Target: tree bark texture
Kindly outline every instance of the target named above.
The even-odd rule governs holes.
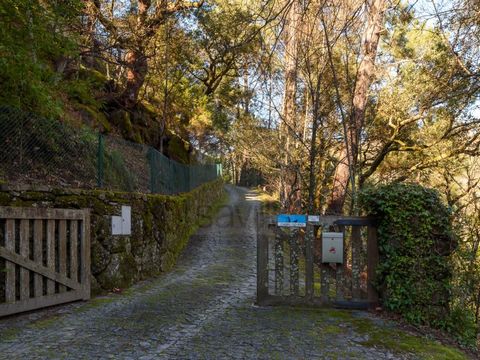
[[[296,108],[297,78],[297,32],[299,13],[299,5],[297,0],[294,0],[290,5],[285,21],[284,32],[284,36],[285,52],[284,56],[285,60],[285,78],[283,108],[283,112],[281,128],[281,136],[285,146],[285,152],[283,156],[283,160],[280,178],[280,199],[282,207],[285,211],[293,212],[301,207],[300,182],[300,175],[298,170],[292,160],[291,152],[294,151],[295,132],[298,126],[296,117],[297,113]]]
[[[358,162],[361,134],[364,127],[366,111],[368,102],[368,93],[375,76],[375,61],[382,29],[384,25],[384,16],[386,9],[387,0],[366,0],[366,26],[362,36],[362,55],[357,72],[357,76],[353,93],[352,107],[346,128],[345,141],[345,146],[340,155],[340,159],[334,180],[332,196],[328,205],[326,212],[330,214],[342,214],[349,185],[352,189],[352,200],[354,205],[356,194],[356,181],[358,170]]]

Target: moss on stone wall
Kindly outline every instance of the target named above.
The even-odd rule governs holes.
[[[30,190],[5,188],[0,193],[0,206],[22,206],[68,208],[74,209],[91,208],[91,213],[92,291],[98,294],[116,287],[121,288],[127,287],[140,280],[170,270],[174,265],[179,255],[196,229],[218,210],[219,205],[225,198],[222,181],[219,180],[202,185],[190,192],[174,196],[150,194],[126,193],[96,190],[76,190],[54,189]],[[132,236],[111,236],[111,215],[120,215],[122,205],[132,206]]]

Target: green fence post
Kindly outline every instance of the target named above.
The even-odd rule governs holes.
[[[98,141],[97,162],[97,185],[100,189],[104,187],[104,149],[105,147],[104,142],[104,138],[103,134],[99,132]]]

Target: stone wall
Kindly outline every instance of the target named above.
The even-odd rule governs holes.
[[[218,208],[225,196],[222,180],[218,180],[203,185],[188,193],[174,196],[114,192],[98,190],[74,190],[43,188],[28,188],[0,186],[0,206],[47,207],[79,209],[80,208],[91,208],[92,292],[97,294],[117,287],[124,288],[142,279],[157,275],[172,268],[181,251],[187,243],[189,238],[200,225],[208,220]],[[111,215],[121,215],[121,205],[130,205],[132,210],[132,236],[111,236]]]

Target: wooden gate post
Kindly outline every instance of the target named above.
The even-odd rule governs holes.
[[[314,258],[313,254],[314,242],[314,236],[315,228],[313,224],[307,223],[306,229],[305,246],[306,251],[305,262],[305,279],[306,295],[307,299],[312,300],[314,295]]]
[[[257,224],[257,304],[262,305],[264,301],[268,296],[268,233],[267,224],[263,221],[259,220]]]
[[[375,226],[368,226],[367,243],[367,257],[368,261],[367,268],[367,292],[368,302],[370,303],[370,307],[376,307],[379,301],[378,294],[374,286],[374,283],[376,275],[376,270],[379,260],[379,253],[377,235],[377,230]]]

